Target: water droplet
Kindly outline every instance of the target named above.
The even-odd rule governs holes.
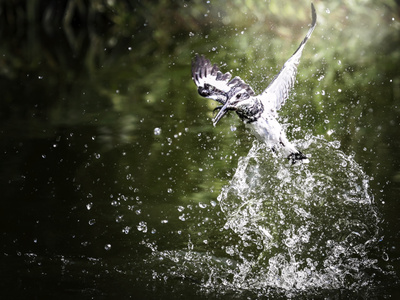
[[[109,251],[111,248],[111,244],[106,244],[104,247],[105,250]]]
[[[160,135],[161,133],[161,128],[156,127],[155,129],[154,127],[154,135]]]
[[[138,231],[140,231],[144,233],[148,232],[147,231],[147,223],[143,221],[141,221],[137,226]]]
[[[95,219],[90,219],[92,220],[89,220],[88,224],[92,226],[93,225],[96,223]]]
[[[339,149],[341,145],[340,141],[334,141],[330,143],[333,147],[333,148],[338,149]]]
[[[382,259],[385,261],[388,261],[389,260],[389,256],[385,251],[382,255]]]
[[[123,233],[128,234],[131,228],[132,227],[127,226],[123,228],[122,231]]]

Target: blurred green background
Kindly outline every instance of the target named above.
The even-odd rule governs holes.
[[[5,0],[0,2],[0,156],[0,180],[3,191],[1,203],[1,290],[7,300],[23,296],[92,297],[145,298],[171,299],[193,297],[204,298],[207,293],[194,281],[160,279],[146,260],[156,249],[185,249],[200,220],[211,219],[206,231],[215,238],[215,250],[223,238],[219,229],[225,225],[224,217],[218,207],[217,197],[235,173],[239,157],[246,156],[254,140],[233,113],[214,128],[211,121],[214,102],[199,97],[190,76],[191,60],[196,53],[203,54],[223,70],[242,77],[257,93],[262,92],[302,40],[311,21],[309,1],[151,1]],[[379,215],[380,240],[376,256],[383,271],[375,277],[372,298],[399,296],[397,275],[400,270],[399,234],[400,142],[400,5],[398,1],[335,1],[314,1],[318,17],[317,26],[303,53],[296,84],[287,103],[281,110],[282,122],[288,125],[289,139],[303,139],[308,135],[319,136],[329,142],[340,142],[340,150],[352,156],[370,178],[370,187]],[[222,293],[218,290],[209,297],[254,297],[233,293]],[[339,291],[315,292],[314,296],[340,297]],[[356,293],[344,297],[367,297]],[[199,209],[205,203],[209,209]]]

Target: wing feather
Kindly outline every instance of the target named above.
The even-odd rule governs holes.
[[[224,105],[228,99],[228,95],[232,88],[239,86],[247,91],[250,95],[254,95],[254,92],[250,86],[243,81],[240,77],[236,76],[231,80],[232,76],[229,72],[225,73],[221,72],[216,64],[212,65],[210,61],[203,56],[196,55],[196,56],[192,63],[192,78],[196,85],[197,85],[199,94],[204,97],[212,99],[219,102]]]
[[[303,50],[315,27],[317,18],[315,9],[313,4],[311,4],[312,16],[312,22],[311,27],[303,40],[300,44],[298,48],[290,58],[286,61],[284,65],[280,71],[266,89],[261,95],[261,98],[266,109],[279,110],[285,102],[289,95],[289,93],[294,84],[297,70]]]

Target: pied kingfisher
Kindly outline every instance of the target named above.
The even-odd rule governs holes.
[[[238,76],[231,79],[232,75],[228,72],[224,74],[221,72],[216,64],[212,65],[210,61],[203,56],[196,56],[192,64],[192,78],[198,88],[198,92],[201,96],[215,100],[222,104],[214,109],[219,111],[213,120],[214,127],[218,122],[227,112],[231,110],[235,111],[242,120],[250,128],[257,138],[264,142],[274,151],[280,148],[292,163],[308,158],[293,146],[293,144],[289,142],[283,129],[277,120],[277,112],[285,102],[288,97],[289,91],[293,87],[299,62],[304,48],[316,25],[316,12],[313,4],[311,4],[312,16],[312,24],[305,37],[295,52],[286,62],[280,71],[265,90],[259,95],[255,95],[254,90]]]

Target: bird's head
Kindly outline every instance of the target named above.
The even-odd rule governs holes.
[[[228,99],[225,104],[216,108],[216,110],[220,109],[213,121],[214,127],[218,122],[228,111],[232,110],[237,112],[239,116],[246,116],[247,113],[251,111],[251,107],[253,107],[255,103],[255,98],[251,96],[253,93],[248,90],[247,86],[240,85],[231,89],[227,95]]]

